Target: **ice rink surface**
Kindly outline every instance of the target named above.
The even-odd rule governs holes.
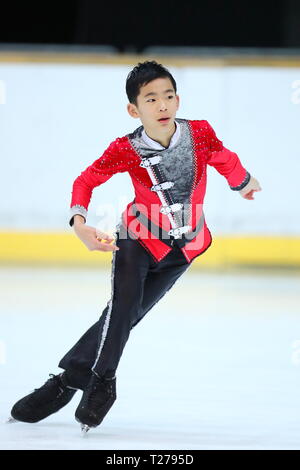
[[[300,449],[300,275],[291,273],[285,274],[261,272],[197,272],[189,270],[131,333],[119,365],[117,379],[117,400],[101,425],[82,438],[74,413],[83,392],[77,392],[71,402],[59,412],[36,424],[17,423],[5,424],[14,402],[41,385],[49,378],[49,374],[61,372],[57,365],[61,357],[99,316],[110,297],[110,271],[93,269],[0,267],[1,304],[0,325],[0,372],[1,376],[0,449],[190,449]]]

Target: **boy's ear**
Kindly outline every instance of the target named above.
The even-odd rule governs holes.
[[[180,100],[179,95],[176,95],[177,109],[178,109],[180,104]]]
[[[136,105],[135,105],[132,103],[128,103],[127,106],[127,110],[130,116],[134,118],[138,118],[139,117],[139,113],[137,109]]]

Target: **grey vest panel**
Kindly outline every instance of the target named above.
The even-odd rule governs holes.
[[[143,125],[136,129],[133,133],[128,135],[129,140],[141,158],[150,157],[154,155],[161,155],[161,162],[158,164],[161,174],[165,176],[164,181],[171,181],[175,183],[173,187],[167,190],[168,194],[171,198],[171,203],[181,203],[184,205],[183,210],[177,214],[179,225],[184,225],[188,223],[189,209],[189,201],[191,193],[194,176],[193,153],[192,139],[187,120],[183,119],[175,119],[180,126],[181,134],[177,143],[171,148],[157,150],[150,147],[143,141],[142,137]]]

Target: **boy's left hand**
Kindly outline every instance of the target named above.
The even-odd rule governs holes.
[[[262,189],[260,186],[259,182],[253,177],[251,176],[249,181],[247,185],[241,190],[239,192],[242,197],[249,200],[253,200],[254,199],[253,195],[255,191],[261,191]]]

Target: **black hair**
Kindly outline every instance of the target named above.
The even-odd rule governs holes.
[[[145,61],[145,62],[137,64],[128,75],[126,81],[126,92],[128,99],[130,103],[137,104],[137,97],[139,94],[141,87],[147,84],[153,80],[159,78],[169,78],[172,83],[174,89],[176,94],[177,88],[176,83],[174,78],[170,72],[161,64],[159,64],[155,61]]]

